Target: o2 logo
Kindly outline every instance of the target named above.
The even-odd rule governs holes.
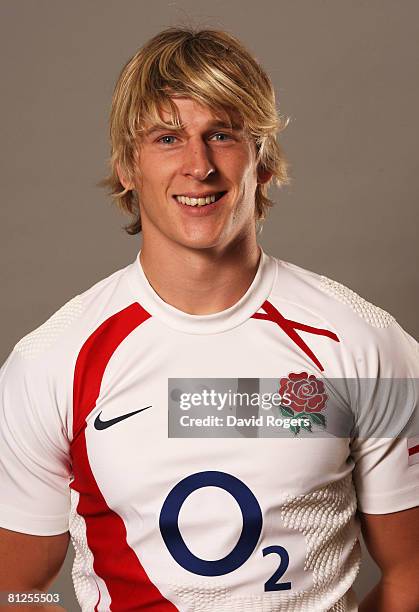
[[[245,563],[255,549],[262,530],[263,519],[260,506],[254,494],[242,481],[228,473],[217,471],[205,471],[190,475],[177,483],[169,493],[162,506],[159,521],[160,530],[164,541],[170,553],[177,563],[190,572],[204,576],[219,576],[227,574],[235,570]],[[231,494],[239,505],[243,519],[242,531],[239,540],[231,552],[221,559],[209,561],[199,558],[190,551],[182,537],[178,524],[180,509],[189,495],[197,489],[208,486],[219,487]],[[278,582],[289,566],[289,555],[284,547],[277,545],[267,547],[262,550],[263,556],[276,553],[279,557],[279,566],[263,587],[265,591],[291,590],[291,582]]]

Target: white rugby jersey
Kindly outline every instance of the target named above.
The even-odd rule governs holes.
[[[70,531],[76,555],[72,574],[77,597],[83,611],[229,612],[318,611],[351,612],[358,609],[351,588],[359,569],[360,552],[355,508],[368,513],[388,513],[416,506],[419,498],[419,438],[381,438],[323,437],[315,434],[325,424],[324,379],[419,378],[418,345],[388,313],[370,304],[339,283],[262,253],[257,273],[247,292],[235,305],[217,314],[189,315],[165,303],[147,282],[139,258],[68,302],[44,323],[17,343],[0,372],[0,527],[30,534],[52,535]],[[277,379],[279,389],[290,393],[286,414],[309,415],[313,422],[308,429],[296,427],[291,438],[211,437],[177,438],[168,436],[169,380],[188,378],[193,388],[193,379]],[[304,406],[304,385],[318,385],[314,403]],[[398,408],[390,400],[385,408],[389,414]],[[417,398],[413,397],[407,413],[413,414]]]

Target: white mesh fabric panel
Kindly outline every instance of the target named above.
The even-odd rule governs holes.
[[[296,612],[302,610],[314,612],[315,608],[301,607],[301,601],[290,600],[290,596],[284,592],[276,592],[268,593],[258,596],[229,596],[229,589],[223,585],[217,586],[212,583],[207,585],[203,581],[193,586],[180,585],[171,583],[170,586],[173,592],[182,604],[182,609],[188,612],[271,612],[275,611],[288,612]],[[301,594],[298,598],[301,600]],[[319,612],[322,608],[318,608]]]
[[[359,543],[352,539],[352,551],[343,568],[341,558],[344,546],[350,537],[351,520],[355,513],[357,505],[351,473],[346,478],[317,490],[307,495],[289,496],[282,509],[282,519],[287,527],[298,530],[305,535],[307,542],[305,569],[310,569],[313,573],[313,588],[309,596],[304,598],[304,604],[300,607],[289,609],[305,611],[328,609],[336,603],[337,594],[341,599],[351,586],[359,570],[361,557]],[[336,584],[339,588],[339,594],[335,593]]]
[[[320,288],[326,293],[334,297],[341,302],[347,304],[356,313],[369,324],[374,327],[381,328],[389,327],[395,321],[394,317],[384,310],[372,304],[344,285],[338,282],[332,280],[324,276],[321,276]]]
[[[182,609],[188,612],[313,612],[351,612],[352,608],[348,609],[346,603],[346,596],[341,597],[338,602],[331,607],[326,607],[318,597],[308,596],[302,593],[297,593],[291,596],[283,592],[266,593],[260,596],[236,597],[229,596],[227,587],[206,586],[202,583],[193,586],[183,586],[175,584],[169,584],[172,591],[182,603]]]
[[[15,349],[18,352],[25,358],[30,359],[38,356],[45,350],[53,345],[59,337],[62,331],[71,325],[83,312],[83,302],[81,296],[76,296],[65,304],[40,326],[25,336],[16,344]]]
[[[346,594],[335,604],[331,607],[329,612],[351,612],[358,609],[354,592],[349,590],[352,586],[359,572],[361,560],[361,550],[359,541],[355,541],[350,554],[347,559],[340,573],[340,581],[348,590]]]
[[[179,599],[185,607],[186,611],[198,611],[202,612],[207,611],[223,610],[228,607],[228,589],[223,585],[218,585],[213,582],[206,582],[202,581],[192,586],[175,584],[171,583],[170,586],[172,591]]]
[[[346,608],[345,603],[341,600],[331,608],[329,612],[346,612]]]
[[[75,558],[72,570],[72,577],[76,596],[83,612],[92,612],[98,600],[98,596],[99,592],[97,584],[96,576],[93,569],[93,555],[88,546],[87,542],[85,521],[77,512],[77,507],[79,499],[79,493],[71,489],[71,505],[69,521],[69,529],[73,546],[75,551]]]

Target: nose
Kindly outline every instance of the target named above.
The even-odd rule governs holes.
[[[206,180],[211,174],[215,173],[214,165],[211,159],[209,150],[205,143],[201,140],[191,140],[187,144],[184,151],[183,174],[194,178],[197,180],[202,181]]]

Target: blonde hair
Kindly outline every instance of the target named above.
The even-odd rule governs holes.
[[[161,108],[169,106],[172,113],[171,127],[180,125],[177,109],[170,97],[181,96],[191,98],[216,112],[223,111],[238,118],[255,142],[258,167],[272,174],[272,179],[264,184],[258,183],[255,195],[255,221],[263,221],[272,203],[267,194],[269,185],[274,179],[279,186],[289,183],[288,163],[276,138],[277,134],[285,128],[289,120],[283,120],[276,109],[274,89],[268,76],[259,64],[235,37],[223,31],[173,27],[164,30],[148,41],[128,62],[122,70],[114,90],[110,118],[110,135],[111,143],[110,174],[98,184],[106,187],[120,210],[131,215],[134,220],[123,228],[131,236],[142,231],[138,197],[136,190],[124,188],[119,179],[117,166],[129,184],[135,173],[135,163],[139,136],[150,121],[164,124],[160,115]]]

